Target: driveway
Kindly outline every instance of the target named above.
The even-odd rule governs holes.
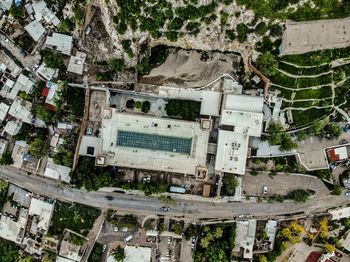
[[[343,132],[339,138],[340,139],[325,139],[327,138],[320,139],[314,136],[310,137],[309,138],[298,143],[298,148],[299,158],[303,165],[310,169],[310,170],[315,169],[324,169],[328,168],[327,161],[324,151],[324,148],[334,146],[339,146],[339,141],[344,139],[350,142],[350,132]]]
[[[269,175],[265,173],[258,173],[260,175],[254,176],[247,174],[244,175],[242,181],[242,192],[244,196],[263,196],[263,186],[267,186],[268,195],[275,195],[273,194],[285,195],[289,193],[290,191],[298,189],[312,189],[316,191],[316,195],[323,196],[329,195],[329,191],[325,185],[318,178],[307,175],[303,175],[293,174],[288,175],[281,173],[275,176]]]

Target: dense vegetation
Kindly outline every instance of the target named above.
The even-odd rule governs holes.
[[[171,117],[181,118],[185,120],[194,120],[199,116],[201,103],[199,102],[192,101],[180,100],[173,99],[168,101],[165,108],[167,115]]]
[[[92,250],[88,259],[88,262],[100,262],[103,252],[103,245],[97,242],[96,241]]]
[[[223,262],[227,262],[231,261],[231,254],[234,244],[236,233],[236,228],[235,224],[218,224],[214,225],[206,226],[202,227],[193,225],[189,227],[185,233],[187,239],[190,239],[191,236],[199,236],[197,248],[193,256],[194,262],[219,261]]]
[[[152,181],[147,183],[135,181],[136,182],[123,182],[120,176],[123,174],[117,173],[116,168],[110,167],[101,167],[95,166],[95,159],[90,157],[80,157],[77,168],[71,175],[71,183],[79,188],[84,187],[88,190],[98,190],[99,188],[109,186],[120,187],[126,190],[130,189],[141,190],[147,195],[158,193],[167,192],[168,185],[161,180],[157,181]]]
[[[0,262],[14,262],[18,261],[19,257],[20,257],[19,252],[19,247],[10,241],[5,240],[0,238]]]
[[[291,134],[286,133],[281,125],[277,122],[274,122],[269,124],[268,131],[269,137],[268,137],[270,145],[280,145],[280,150],[287,151],[297,148],[297,142],[293,141],[290,135]]]
[[[93,225],[97,217],[100,215],[101,211],[95,208],[88,206],[80,204],[74,203],[69,203],[57,201],[55,205],[53,216],[49,230],[49,234],[54,235],[61,235],[66,227],[67,228],[81,234],[86,236]]]
[[[273,19],[290,19],[298,21],[305,21],[321,19],[338,18],[342,18],[346,17],[350,15],[350,2],[346,1],[330,0],[316,0],[312,1],[312,5],[310,2],[306,2],[300,6],[295,10],[292,8],[287,8],[291,5],[299,3],[299,0],[281,0],[277,1],[273,0],[262,1],[256,0],[237,0],[238,5],[245,5],[249,9],[253,9],[255,13],[258,17],[267,17]]]

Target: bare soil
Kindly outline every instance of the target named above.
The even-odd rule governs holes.
[[[171,52],[164,63],[158,67],[153,69],[150,74],[141,78],[139,82],[160,85],[166,85],[186,87],[199,87],[207,84],[226,73],[228,74],[235,75],[240,69],[240,63],[241,59],[240,56],[232,53],[228,54],[213,51],[209,52],[205,52],[206,56],[205,58],[203,52],[199,52],[195,50],[188,50],[178,49]]]

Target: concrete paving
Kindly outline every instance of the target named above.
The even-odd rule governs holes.
[[[260,173],[256,176],[246,174],[242,180],[242,189],[243,195],[248,196],[270,196],[276,194],[283,195],[287,195],[290,191],[298,189],[312,189],[316,191],[316,195],[323,196],[329,195],[329,191],[325,185],[318,178],[307,175],[292,175],[279,174],[274,176],[267,174]],[[267,194],[263,194],[263,186],[267,186]]]
[[[340,141],[344,139],[350,142],[350,132],[343,132],[339,138],[340,139],[325,139],[327,138],[320,139],[314,136],[310,137],[309,138],[298,143],[298,148],[299,158],[302,163],[306,168],[310,170],[317,169],[324,169],[328,168],[327,161],[324,151],[324,148],[332,146],[338,146]]]
[[[257,218],[264,217],[265,219],[274,218],[283,218],[291,214],[300,213],[305,213],[305,215],[310,215],[315,213],[324,212],[331,208],[344,206],[350,203],[350,198],[343,195],[339,196],[329,195],[318,195],[304,203],[287,202],[281,203],[253,203],[249,202],[235,203],[223,202],[211,203],[189,200],[176,200],[177,205],[166,215],[182,217],[186,221],[193,221],[202,218],[212,219],[213,218],[228,218],[232,219],[241,214],[250,214]],[[28,176],[26,172],[10,167],[3,167],[0,171],[0,178],[4,178],[17,185],[26,189],[49,197],[67,201],[72,201],[96,207],[105,210],[109,208],[116,209],[121,212],[128,212],[145,215],[152,214],[156,214],[163,215],[160,209],[163,204],[155,197],[145,197],[133,196],[125,194],[109,193],[115,198],[110,201],[105,198],[106,194],[102,192],[90,192],[69,187],[64,186],[58,182],[37,176]]]

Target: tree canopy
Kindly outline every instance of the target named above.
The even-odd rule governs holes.
[[[114,258],[117,262],[122,262],[125,258],[125,254],[124,249],[120,246],[117,247],[117,248],[112,251],[112,254]]]
[[[278,67],[278,62],[275,56],[272,54],[268,52],[267,53],[261,54],[258,57],[256,61],[256,63],[258,67],[264,74],[268,76],[272,76],[276,74]]]
[[[13,243],[9,241],[0,239],[0,262],[14,262],[18,261],[19,255],[19,248]]]
[[[280,145],[280,150],[287,151],[297,148],[297,143],[293,140],[292,139],[290,135],[284,131],[283,127],[277,122],[271,122],[268,128],[268,132],[269,136],[268,139],[270,144],[273,145]]]

